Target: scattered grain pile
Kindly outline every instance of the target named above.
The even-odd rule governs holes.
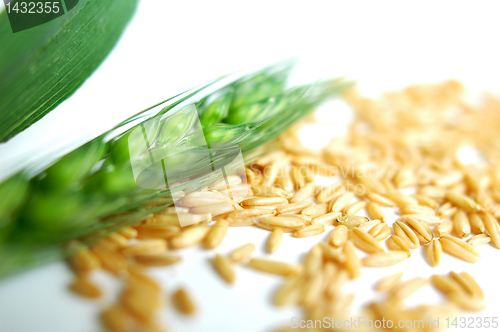
[[[300,146],[295,129],[281,137],[281,148],[261,156],[247,167],[244,176],[230,178],[231,186],[247,198],[234,200],[227,197],[226,183],[217,183],[201,191],[187,194],[176,208],[170,207],[133,227],[126,228],[89,248],[73,245],[77,252],[70,260],[76,274],[71,290],[93,299],[102,295],[100,289],[89,281],[89,272],[102,268],[120,277],[125,287],[118,301],[102,313],[103,324],[108,331],[162,331],[155,319],[164,302],[164,296],[158,284],[146,274],[146,267],[173,265],[181,260],[178,252],[167,249],[179,249],[204,243],[205,249],[214,250],[222,242],[229,227],[256,227],[269,231],[267,249],[270,254],[278,251],[282,242],[290,240],[284,233],[300,238],[331,232],[326,241],[311,247],[302,265],[250,257],[256,246],[250,243],[236,249],[229,256],[213,253],[214,270],[228,283],[237,282],[237,265],[243,264],[253,269],[283,277],[283,285],[276,290],[273,301],[276,306],[298,305],[303,308],[306,318],[313,320],[325,317],[347,317],[354,294],[343,293],[343,285],[376,267],[392,266],[411,258],[412,251],[424,250],[430,267],[438,266],[449,254],[472,264],[482,259],[479,246],[489,244],[500,249],[500,170],[498,166],[500,150],[500,101],[487,97],[482,106],[473,109],[462,101],[462,86],[452,81],[441,84],[410,87],[400,92],[387,94],[379,100],[363,99],[353,90],[344,96],[357,114],[347,136],[334,139],[320,152]],[[469,272],[445,274],[401,281],[402,273],[391,275],[377,283],[376,289],[387,294],[385,299],[368,305],[362,313],[368,317],[397,321],[460,314],[457,310],[478,311],[484,308],[484,294]],[[447,297],[445,302],[409,308],[402,302],[428,284]],[[184,313],[192,315],[203,303],[195,304],[184,289],[173,294],[177,308]],[[471,146],[478,150],[484,160],[476,164],[462,164],[456,155],[463,146]],[[338,177],[339,181],[328,187],[315,184],[315,175]],[[394,208],[400,216],[397,220],[388,220],[380,207]],[[180,229],[176,212],[197,223]],[[415,188],[414,194],[405,194],[400,189]],[[369,218],[355,215],[365,208]],[[359,255],[355,247],[365,253]]]

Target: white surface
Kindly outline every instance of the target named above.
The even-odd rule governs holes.
[[[312,72],[320,76],[346,75],[359,81],[361,92],[375,94],[388,89],[398,89],[412,83],[457,78],[465,82],[472,92],[488,89],[498,92],[500,77],[498,37],[500,27],[498,2],[422,1],[417,2],[385,1],[315,1],[303,2],[281,1],[255,1],[248,3],[229,1],[204,2],[147,0],[141,3],[138,13],[115,50],[100,68],[76,93],[53,112],[6,144],[0,145],[0,176],[5,175],[28,155],[41,154],[47,147],[65,143],[68,138],[81,139],[94,135],[134,113],[191,87],[232,71],[249,68],[297,55],[301,56]],[[300,315],[295,309],[277,309],[271,306],[269,299],[280,278],[253,272],[243,267],[238,268],[238,282],[230,289],[217,278],[207,260],[214,253],[194,249],[182,250],[183,261],[179,266],[153,271],[155,275],[170,292],[179,284],[188,285],[202,311],[194,321],[181,318],[170,310],[164,316],[173,331],[266,331]],[[98,276],[98,282],[110,290],[107,298],[95,304],[72,296],[65,288],[71,276],[61,262],[0,282],[0,332],[76,332],[99,331],[95,313],[112,299],[114,282],[104,274]],[[397,270],[404,270],[407,278],[447,272],[452,268],[458,271],[467,270],[486,288],[488,309],[479,316],[499,316],[496,256],[498,252],[489,246],[480,247],[483,258],[479,264],[471,265],[446,255],[442,266],[432,270],[420,257],[417,250],[411,259],[393,268],[364,270],[362,278],[349,285],[348,289],[356,291],[356,305],[374,297],[371,287],[376,279]],[[259,247],[254,256],[265,257],[262,248],[269,233],[256,229],[232,229],[218,251],[224,254],[242,243],[253,242]],[[282,247],[272,258],[298,262],[313,243],[326,237],[326,233],[310,239],[286,238]],[[411,301],[439,299],[429,287],[426,292]]]

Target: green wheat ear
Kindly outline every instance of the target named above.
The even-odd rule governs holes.
[[[69,239],[84,237],[90,243],[120,228],[137,222],[171,204],[173,192],[169,189],[144,189],[137,185],[131,164],[134,158],[148,158],[147,153],[143,156],[129,154],[138,146],[147,145],[148,153],[153,153],[158,149],[169,149],[181,151],[187,147],[210,147],[211,154],[195,153],[179,159],[180,154],[154,160],[174,168],[180,166],[182,170],[166,180],[161,174],[161,182],[179,183],[175,189],[187,192],[206,186],[215,180],[222,173],[207,172],[207,164],[209,169],[219,169],[228,165],[234,156],[234,150],[230,146],[239,146],[247,163],[255,149],[271,141],[312,110],[347,86],[344,81],[334,80],[287,88],[286,82],[292,68],[289,61],[265,68],[224,84],[224,78],[177,95],[136,114],[105,133],[63,157],[51,166],[29,179],[24,175],[19,174],[0,184],[0,194],[7,192],[10,199],[0,202],[0,229],[4,231],[0,239],[0,250],[11,251],[14,256],[6,263],[0,264],[0,277],[31,266],[37,262],[45,262],[55,258],[54,249]],[[135,140],[131,134],[137,129],[144,133],[140,140]],[[47,260],[40,257],[42,252],[47,252]],[[34,248],[32,255],[26,248]],[[95,236],[88,236],[98,231]]]

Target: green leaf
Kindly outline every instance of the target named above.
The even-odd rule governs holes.
[[[135,11],[137,0],[80,0],[76,6],[65,14],[48,22],[26,30],[13,33],[6,12],[0,13],[0,43],[2,50],[0,54],[0,142],[6,141],[25,129],[43,117],[78,89],[106,57],[116,43],[122,32]]]

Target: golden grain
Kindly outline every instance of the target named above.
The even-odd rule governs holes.
[[[190,295],[189,295],[185,289],[181,288],[177,290],[172,294],[172,302],[175,308],[181,313],[185,315],[191,315],[195,314],[196,310],[196,306]]]
[[[183,197],[181,201],[181,205],[185,207],[197,207],[205,205],[209,205],[216,204],[224,202],[224,196],[220,193],[216,191],[198,191],[187,194]]]
[[[189,208],[177,206],[170,206],[158,212],[156,215],[161,214],[159,215],[164,214],[168,215],[170,214],[174,214],[189,213]]]
[[[256,179],[256,176],[254,172],[250,168],[246,167],[245,168],[245,174],[247,181],[247,183],[251,184],[255,184],[254,183]]]
[[[433,275],[430,279],[431,282],[434,287],[443,294],[447,296],[454,293],[459,293],[464,292],[462,288],[456,281],[452,279],[447,276],[437,275]]]
[[[365,187],[367,191],[369,191],[377,193],[382,194],[386,193],[386,188],[383,183],[378,180],[377,178],[373,177],[360,177],[355,175],[355,179],[357,180],[358,184]]]
[[[299,188],[295,194],[291,199],[290,201],[291,203],[295,203],[303,201],[309,199],[314,193],[316,189],[316,185],[313,183],[308,183],[303,186],[304,187]]]
[[[259,271],[277,275],[286,276],[299,273],[302,271],[302,266],[283,262],[273,261],[261,259],[251,259],[247,265],[252,268]]]
[[[439,217],[435,216],[428,215],[422,214],[411,214],[407,215],[401,215],[400,220],[404,222],[405,222],[410,218],[417,220],[424,223],[428,225],[433,225],[440,224],[442,221]]]
[[[483,300],[479,299],[475,299],[462,293],[459,294],[453,293],[449,296],[450,301],[457,305],[460,309],[467,311],[474,312],[478,312],[483,311],[486,307],[486,305]]]
[[[290,228],[287,227],[273,226],[258,222],[256,222],[254,226],[259,228],[267,230],[272,232],[273,231],[278,228],[282,229],[284,233],[292,233],[299,229],[300,229],[300,227]]]
[[[288,164],[289,162],[289,158],[284,157],[286,158],[280,158],[273,160],[273,161],[269,166],[265,167],[264,171],[263,173],[264,177],[262,181],[262,184],[266,186],[273,186],[278,176],[280,170],[283,166]]]
[[[336,248],[333,247],[324,242],[319,242],[319,246],[321,249],[325,259],[329,261],[337,262],[341,263],[345,261],[345,257],[343,253]]]
[[[185,213],[187,214],[183,214],[157,215],[147,220],[146,225],[152,225],[175,226],[180,226],[179,218],[186,224],[193,224],[211,220],[212,215],[208,213],[202,214],[191,214]]]
[[[304,284],[303,287],[301,302],[305,309],[311,309],[313,305],[318,303],[321,298],[321,293],[323,285],[323,274],[319,271],[315,274],[310,275]]]
[[[304,260],[304,271],[306,275],[311,275],[319,273],[322,267],[322,263],[323,259],[322,254],[323,254],[322,250],[319,245],[314,245],[307,254]]]
[[[366,211],[368,215],[371,219],[377,219],[381,221],[382,222],[386,222],[386,218],[380,207],[377,203],[373,202],[368,202],[366,206]]]
[[[256,219],[256,222],[270,226],[278,227],[293,228],[301,227],[305,225],[305,221],[299,217],[297,216],[268,216],[264,217],[260,217]]]
[[[439,237],[441,237],[445,235],[449,235],[452,232],[453,228],[453,222],[450,220],[446,220],[437,226],[436,231],[436,235]]]
[[[326,291],[326,295],[331,298],[336,298],[341,291],[343,286],[349,281],[350,275],[349,271],[345,269],[341,269],[336,271],[335,272],[331,278],[327,287]]]
[[[442,248],[441,243],[437,240],[432,240],[426,250],[426,256],[429,264],[433,267],[435,267],[439,265],[441,260],[442,254]]]
[[[321,288],[321,293],[326,296],[326,292],[331,281],[333,277],[337,272],[338,274],[338,269],[334,262],[330,261],[326,261],[324,265],[323,264],[322,274],[323,278],[322,279],[323,282]]]
[[[99,245],[107,248],[114,251],[119,250],[124,246],[125,246],[128,241],[129,240],[120,235],[119,237],[115,237],[114,235],[119,235],[115,233],[115,234],[112,235],[105,238],[99,242]]]
[[[276,180],[276,184],[280,187],[287,192],[292,192],[294,189],[294,185],[290,177],[290,175],[285,166],[284,168],[281,168],[278,174],[278,176]]]
[[[468,280],[461,275],[453,271],[449,271],[449,277],[457,282],[466,294],[472,297],[475,295],[475,292]]]
[[[206,235],[205,243],[207,248],[211,249],[215,248],[221,244],[228,230],[229,224],[226,219],[224,219],[218,221],[211,227],[209,232],[207,236]]]
[[[334,212],[340,212],[347,206],[354,196],[354,193],[350,192],[341,195],[335,199],[330,202],[330,204],[329,211]]]
[[[229,175],[225,177],[225,178],[215,182],[211,185],[210,185],[208,189],[210,190],[219,191],[234,187],[242,183],[242,181],[240,177],[236,175]]]
[[[405,205],[400,207],[400,214],[403,215],[410,215],[417,214],[435,216],[435,210],[431,208],[426,206],[416,205]]]
[[[408,257],[410,257],[411,253],[409,248],[406,242],[398,236],[396,235],[392,235],[386,242],[389,248],[394,251],[403,251],[407,253]]]
[[[430,207],[430,208],[435,209],[439,206],[438,204],[433,198],[422,195],[416,194],[412,196],[418,201],[418,204]]]
[[[153,288],[128,285],[121,295],[121,300],[125,308],[129,310],[131,314],[144,323],[148,323],[152,321],[153,317],[155,316],[162,304],[160,291]]]
[[[350,229],[356,227],[360,226],[360,225],[365,223],[369,220],[365,217],[348,215],[350,216],[341,216],[337,217],[337,220],[339,225],[343,225]]]
[[[467,216],[464,211],[460,210],[457,210],[453,216],[453,221],[454,229],[456,233],[459,237],[464,238],[469,236],[471,231],[471,226],[467,217]]]
[[[388,225],[384,223],[382,223],[372,228],[368,233],[371,235],[379,242],[385,239],[392,234],[392,231]]]
[[[255,245],[251,243],[247,243],[249,244],[244,245],[233,250],[229,256],[232,262],[240,262],[248,258],[252,253],[255,249]]]
[[[289,173],[290,178],[294,186],[294,189],[298,190],[299,189],[303,187],[306,183],[306,179],[300,171],[299,173],[299,169],[295,167],[291,167]]]
[[[485,228],[489,235],[492,243],[495,247],[500,249],[500,228],[497,221],[491,214],[487,213],[482,213],[481,217],[484,224]]]
[[[473,293],[473,296],[482,299],[486,298],[485,297],[484,293],[480,286],[474,278],[468,273],[464,271],[460,273],[460,275],[465,282],[467,282],[468,286],[469,286]]]
[[[150,224],[144,224],[136,228],[138,233],[138,239],[164,239],[168,240],[180,233],[181,229],[179,226],[160,225]]]
[[[357,228],[362,231],[367,232],[368,232],[376,226],[380,225],[381,223],[381,221],[377,219],[373,220],[372,220],[358,226]]]
[[[367,203],[365,201],[362,201],[351,204],[344,209],[344,213],[348,215],[354,215],[360,211],[365,208]]]
[[[227,215],[224,219],[226,219],[231,226],[250,225],[254,224],[253,218],[268,215],[274,215],[274,210],[263,209],[251,208],[252,209],[237,210]]]
[[[433,199],[443,199],[447,191],[443,188],[432,186],[427,185],[427,186],[420,187],[417,191],[417,195],[418,194],[429,197]]]
[[[448,191],[445,196],[448,201],[467,212],[473,212],[479,210],[480,207],[478,205],[474,200],[467,196],[460,194],[456,192]]]
[[[349,230],[346,226],[342,225],[340,225],[334,228],[330,233],[328,237],[328,243],[333,246],[336,247],[341,247],[344,245],[348,238],[348,234]]]
[[[488,235],[484,234],[479,234],[474,236],[466,242],[474,247],[477,247],[491,242],[491,238]]]
[[[273,230],[267,241],[267,252],[271,254],[276,252],[279,248],[281,245],[283,238],[283,230],[280,228],[276,228],[278,229]]]
[[[191,212],[197,214],[210,214],[213,216],[230,213],[234,211],[236,209],[235,208],[231,202],[223,202],[223,203],[207,205],[194,207],[191,208]]]
[[[277,214],[300,212],[304,209],[311,206],[314,203],[311,201],[304,201],[296,203],[288,204],[287,204],[279,206],[276,210]]]
[[[409,257],[407,253],[403,251],[389,251],[385,252],[378,252],[365,257],[361,261],[364,267],[385,267],[392,266],[408,258]]]
[[[367,199],[380,205],[388,207],[394,207],[395,205],[395,203],[389,199],[379,194],[373,193],[369,193],[367,194],[366,195]]]
[[[103,268],[114,274],[118,274],[125,270],[127,265],[125,258],[121,253],[117,252],[99,244],[97,244],[92,247],[92,249],[99,258],[102,264]]]
[[[257,185],[253,185],[252,184],[251,189],[254,195],[260,197],[280,197],[288,199],[292,197],[292,194],[288,191],[284,189],[274,186]]]
[[[403,272],[398,272],[383,278],[375,285],[375,289],[380,292],[384,292],[389,291],[394,288],[402,277],[403,276]]]
[[[100,288],[90,281],[88,278],[80,276],[76,276],[72,282],[69,287],[72,291],[81,296],[88,298],[94,299],[102,297],[102,292]]]
[[[438,209],[437,214],[438,218],[444,220],[442,219],[447,219],[452,217],[458,209],[456,208],[458,207],[454,207],[448,202],[441,207],[445,207],[448,203],[450,205],[444,209]]]
[[[286,198],[282,197],[251,197],[242,201],[241,204],[244,208],[245,206],[250,207],[258,206],[275,205],[288,204],[288,200]]]
[[[181,261],[180,257],[172,254],[166,253],[152,253],[150,254],[139,254],[134,256],[134,260],[138,263],[142,265],[152,267],[167,266],[175,264]]]
[[[390,200],[398,206],[403,207],[403,206],[414,205],[418,205],[418,201],[413,197],[396,191],[397,192],[393,192],[384,194],[385,197]]]
[[[443,250],[449,254],[461,259],[470,263],[475,263],[479,261],[481,256],[478,250],[473,247],[469,244],[453,237],[446,235],[440,238],[439,240],[441,243]]]
[[[138,323],[131,315],[128,310],[121,305],[113,305],[102,312],[100,317],[103,324],[105,328],[110,331],[132,331],[139,328]]]
[[[301,214],[283,214],[283,216],[292,215],[290,216],[295,216],[299,218],[300,218],[305,221],[306,225],[311,224],[312,220],[313,219],[309,216]]]
[[[232,204],[236,209],[240,209],[241,207],[237,204],[235,203],[239,203],[248,197],[253,195],[253,192],[250,185],[246,184],[247,183],[243,183],[229,189],[221,190],[220,193],[225,196],[226,203],[227,202],[232,203]]]
[[[302,214],[307,215],[314,219],[324,215],[328,213],[328,204],[326,203],[322,203],[316,205],[310,206],[306,208],[301,211]]]
[[[306,226],[294,232],[293,235],[295,237],[300,238],[313,236],[321,234],[326,231],[325,230],[325,225],[321,224],[318,224],[314,225]]]
[[[301,287],[305,281],[303,275],[293,275],[288,277],[286,281],[280,286],[274,295],[273,299],[273,303],[277,306],[281,306],[292,305],[297,303],[301,294]]]
[[[136,229],[131,227],[125,227],[118,233],[128,239],[132,239],[137,237],[138,235],[138,233]]]
[[[222,278],[227,282],[231,284],[235,282],[236,278],[236,275],[231,261],[228,257],[218,254],[216,254],[214,258],[213,262],[215,269]]]
[[[419,277],[420,278],[415,278],[408,281],[398,286],[392,290],[389,296],[389,300],[394,302],[398,302],[406,299],[415,293],[428,283],[428,279]]]
[[[404,188],[413,186],[416,182],[416,179],[412,169],[407,168],[405,169],[401,169],[395,174],[394,179],[394,183],[397,188]]]
[[[481,234],[485,232],[485,227],[483,222],[480,216],[476,213],[470,213],[468,216],[471,228],[471,232],[475,234]]]
[[[135,287],[142,288],[151,289],[156,292],[160,292],[161,288],[157,281],[145,274],[145,270],[142,266],[138,265],[128,265],[127,271],[129,274],[126,282],[129,287]]]
[[[336,195],[340,194],[343,189],[343,184],[342,182],[338,182],[328,187],[326,187],[319,191],[317,195],[316,196],[316,200],[320,203],[325,203],[331,201]]]
[[[476,201],[480,206],[483,209],[481,210],[486,210],[490,209],[493,203],[493,201],[491,197],[487,194],[485,190],[478,190],[476,193]]]
[[[407,225],[400,221],[396,221],[393,225],[393,227],[395,234],[405,241],[405,242],[410,249],[415,249],[419,247],[420,246],[420,242],[414,231]]]
[[[405,223],[409,226],[411,227],[411,228],[417,236],[419,235],[423,238],[425,243],[427,243],[432,240],[433,236],[432,232],[429,232],[428,226],[427,228],[426,225],[415,218],[411,217],[409,217],[405,219]]]
[[[145,240],[135,243],[129,245],[121,249],[121,253],[126,256],[134,256],[140,254],[144,254],[161,253],[167,251],[167,244],[165,240],[159,239],[153,239],[151,240]]]
[[[69,262],[74,271],[78,274],[85,274],[98,269],[101,267],[101,262],[96,254],[83,245],[74,244],[75,249],[75,253],[69,257]]]
[[[210,226],[203,224],[195,225],[191,227],[185,229],[180,233],[170,240],[170,244],[172,248],[179,249],[184,248],[195,245],[203,241],[210,230]]]
[[[349,237],[358,248],[368,253],[383,252],[384,250],[373,236],[368,233],[358,229],[359,228],[352,228],[349,233]]]
[[[339,216],[341,216],[341,213],[339,212],[331,212],[319,217],[317,217],[311,220],[311,225],[315,225],[322,224],[326,226],[330,226],[334,224]]]
[[[356,279],[360,277],[361,273],[361,262],[355,251],[354,246],[351,241],[348,241],[344,244],[343,249],[343,253],[345,257],[345,259],[344,264],[348,272],[351,279]]]
[[[463,178],[463,173],[459,171],[451,171],[444,175],[439,175],[434,181],[434,185],[445,188],[456,184],[460,182]]]

